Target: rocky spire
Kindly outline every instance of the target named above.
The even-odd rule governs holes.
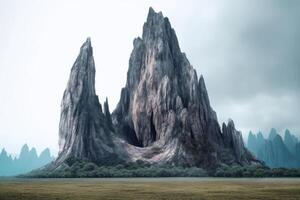
[[[187,81],[194,81],[195,88],[198,87],[196,72],[192,68],[187,60],[180,50],[175,32],[171,27],[168,19],[164,17],[161,12],[157,13],[150,7],[148,16],[143,28],[143,36],[134,40],[134,47],[129,62],[129,69],[127,75],[127,82],[126,87],[122,90],[121,99],[114,114],[113,114],[117,122],[121,133],[128,133],[133,135],[126,134],[124,138],[132,138],[130,142],[135,142],[134,145],[141,146],[148,146],[157,140],[161,138],[164,131],[158,130],[163,128],[161,123],[163,119],[158,119],[159,112],[166,111],[167,113],[171,109],[175,110],[176,104],[176,98],[183,106],[187,106],[189,96],[191,92]],[[163,116],[166,124],[169,120]],[[124,120],[128,121],[125,123],[118,123]],[[163,107],[155,107],[160,104]],[[170,92],[174,89],[174,93]],[[130,129],[131,131],[126,130],[124,129]]]
[[[85,43],[81,46],[79,54],[71,70],[71,72],[67,87],[64,93],[61,105],[61,115],[59,127],[59,155],[56,161],[58,163],[66,161],[69,162],[76,160],[76,159],[92,161],[98,163],[102,163],[108,161],[112,161],[115,156],[114,151],[114,146],[110,129],[105,116],[102,112],[102,109],[97,96],[95,93],[95,67],[93,55],[93,51],[90,38],[88,38]]]
[[[287,129],[285,131],[284,138],[284,142],[287,147],[289,150],[293,155],[297,155],[296,152],[296,146],[298,142],[298,138],[294,135]]]
[[[39,157],[45,158],[44,157],[48,158],[52,158],[51,157],[50,149],[48,148],[45,149],[41,152]]]
[[[229,119],[227,125],[224,123],[223,122],[222,128],[222,132],[223,134],[225,147],[232,150],[239,164],[241,164],[244,162],[249,162],[248,160],[244,159],[247,152],[246,151],[246,147],[245,149],[244,144],[241,132],[236,130],[235,127],[233,120]]]
[[[104,103],[104,114],[107,120],[107,123],[109,127],[113,132],[114,130],[111,117],[110,111],[109,108],[108,99],[107,97]]]
[[[93,162],[97,164],[104,164],[120,162],[134,162],[140,160],[154,164],[167,164],[185,166],[196,166],[211,170],[223,165],[259,163],[253,157],[244,147],[241,133],[236,130],[232,120],[223,125],[222,132],[219,126],[216,113],[211,107],[203,75],[199,80],[196,71],[180,49],[176,35],[168,20],[161,12],[157,13],[150,7],[147,20],[144,24],[142,37],[136,38],[133,42],[133,50],[130,57],[126,85],[121,91],[120,101],[111,116],[107,98],[104,104],[104,114],[95,91],[95,66],[90,38],[88,38],[81,48],[78,56],[72,68],[67,87],[64,93],[61,105],[61,115],[59,127],[59,155],[55,162],[49,168],[53,169],[64,163],[72,165],[76,160]]]
[[[278,134],[276,129],[275,128],[271,128],[271,130],[268,137],[269,140],[273,140]]]
[[[21,149],[19,156],[19,158],[27,157],[27,156],[29,153],[29,148],[27,144],[24,144]]]
[[[142,38],[136,38],[133,43],[133,50],[130,57],[126,86],[122,89],[121,97],[116,109],[112,115],[113,121],[117,131],[125,140],[133,145],[141,147],[147,147],[147,156],[140,158],[152,162],[159,157],[160,162],[171,162],[189,165],[196,165],[204,167],[215,166],[219,163],[225,162],[230,163],[240,163],[255,159],[246,153],[243,142],[241,139],[241,134],[235,130],[233,123],[230,121],[227,128],[226,124],[223,135],[219,126],[216,113],[211,107],[203,76],[198,79],[197,74],[187,59],[185,54],[181,52],[175,32],[171,26],[168,18],[164,17],[161,12],[157,13],[150,7],[147,20],[144,24]],[[159,155],[154,153],[153,147],[158,151],[164,152],[168,148],[169,154],[160,153]],[[230,159],[223,159],[222,152],[226,152],[231,155]],[[232,145],[227,145],[229,140]]]
[[[4,157],[8,157],[7,153],[5,149],[6,148],[2,148],[2,150],[0,154],[0,156]]]

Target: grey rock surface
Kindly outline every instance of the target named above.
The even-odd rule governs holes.
[[[94,162],[100,164],[104,164],[119,160],[119,156],[116,152],[115,144],[113,141],[113,135],[111,127],[107,120],[108,108],[108,101],[105,105],[105,115],[102,111],[102,107],[95,92],[95,67],[92,48],[90,38],[88,38],[81,48],[78,56],[72,68],[67,87],[64,93],[61,105],[61,114],[59,126],[59,155],[55,162],[58,164],[64,162],[71,162],[75,160],[81,160]]]
[[[198,79],[197,73],[187,59],[185,54],[181,52],[175,32],[171,26],[168,18],[164,17],[161,12],[157,13],[151,8],[150,8],[147,20],[143,27],[143,33],[142,38],[136,38],[133,43],[134,47],[130,57],[126,86],[122,89],[120,101],[112,115],[114,124],[120,137],[132,145],[127,149],[135,157],[150,162],[176,164],[191,166],[198,166],[207,168],[216,166],[223,163],[228,164],[243,164],[260,163],[245,149],[242,138],[241,133],[235,130],[232,120],[226,127],[226,124],[222,133],[220,129],[215,111],[211,108],[203,76]]]
[[[185,54],[181,52],[175,32],[167,18],[150,8],[147,20],[144,25],[142,38],[136,38],[133,43],[134,47],[130,57],[126,85],[121,91],[120,101],[111,116],[107,99],[103,109],[95,92],[95,67],[90,38],[83,44],[79,54],[72,68],[68,84],[63,96],[59,129],[59,155],[52,166],[58,166],[78,160],[93,162],[99,165],[104,164],[111,164],[121,162],[132,162],[141,161],[161,165],[167,164],[185,166],[195,166],[207,169],[214,169],[219,166],[236,164],[243,165],[261,164],[245,149],[241,133],[235,129],[232,119],[221,130],[218,122],[216,113],[211,107],[203,76],[198,77],[196,71],[187,59]]]

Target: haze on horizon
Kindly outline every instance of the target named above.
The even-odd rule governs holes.
[[[268,133],[272,126],[282,133],[287,127],[293,134],[300,135],[300,62],[299,54],[300,50],[300,1],[292,0],[286,1],[272,0],[233,0],[217,1],[203,0],[167,1],[151,0],[145,2],[134,0],[125,1],[117,0],[101,2],[88,0],[69,1],[4,0],[0,2],[0,117],[0,148],[4,147],[10,152],[17,154],[24,143],[37,148],[38,152],[49,146],[54,154],[58,148],[58,128],[60,113],[60,102],[69,77],[70,70],[79,52],[80,47],[87,37],[91,37],[96,67],[96,90],[102,104],[107,96],[111,111],[113,111],[119,99],[121,89],[125,84],[129,58],[133,45],[133,38],[140,36],[150,6],[167,16],[175,30],[182,50],[197,71],[198,77],[203,74],[212,106],[218,115],[219,124],[231,117],[234,121],[236,128],[243,131],[244,139],[250,130]]]

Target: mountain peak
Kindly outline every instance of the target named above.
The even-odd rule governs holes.
[[[270,131],[268,139],[271,140],[273,140],[278,134],[276,129],[275,128],[271,128],[271,131]]]
[[[155,10],[151,7],[149,7],[148,15],[147,18],[147,22],[149,22],[153,20],[161,20],[161,22],[164,18],[163,15],[161,11],[159,12],[155,12]]]
[[[235,129],[235,125],[233,120],[229,118],[227,124],[228,127],[233,127],[231,128]]]
[[[89,37],[87,37],[86,41],[82,44],[81,49],[81,50],[90,51],[92,52],[91,38]]]
[[[50,150],[51,149],[47,148],[45,149],[40,153],[39,158],[51,158],[51,155]]]
[[[104,108],[103,107],[103,112],[106,118],[108,124],[111,130],[113,131],[113,126],[110,112],[109,107],[108,99],[107,96],[103,106]]]
[[[6,148],[3,148],[0,154],[0,156],[2,156],[7,157],[7,153],[5,149]]]
[[[112,142],[111,131],[105,116],[102,111],[102,107],[95,92],[95,66],[90,38],[87,39],[82,46],[70,73],[68,85],[64,92],[61,107],[61,115],[59,127],[59,155],[56,161],[56,164],[70,160],[82,159],[94,162],[110,162],[114,159],[109,159],[109,157],[117,157],[114,153],[114,146]]]
[[[157,13],[150,6],[147,20],[144,24],[142,38],[136,38],[134,41],[134,47],[130,57],[126,86],[122,89],[120,101],[112,115],[113,122],[117,133],[122,138],[130,144],[139,148],[144,147],[145,155],[138,158],[148,162],[166,162],[170,163],[174,162],[189,166],[200,165],[204,167],[217,165],[218,162],[223,162],[221,152],[223,152],[223,147],[234,151],[231,162],[248,163],[252,159],[255,163],[255,159],[246,153],[240,132],[235,130],[234,124],[232,120],[224,128],[227,134],[222,135],[215,111],[211,108],[203,76],[198,79],[196,71],[190,63],[185,54],[181,52],[178,42],[176,34],[170,23],[168,18],[163,16],[161,12]],[[131,155],[135,148],[132,147],[128,150]],[[163,153],[165,149],[170,149],[171,153]],[[211,150],[203,152],[206,148]],[[159,156],[156,152],[162,152]],[[208,141],[204,145],[203,141]],[[234,141],[234,146],[230,144]],[[136,154],[131,156],[135,158]],[[136,150],[140,154],[139,149]]]
[[[80,48],[80,52],[75,62],[72,67],[67,87],[65,91],[64,96],[62,103],[63,104],[73,103],[81,101],[92,101],[95,94],[95,66],[90,38],[87,39]]]
[[[28,151],[33,154],[37,154],[37,152],[35,148],[34,147],[30,149],[32,150]]]
[[[29,172],[29,171],[42,167],[47,164],[51,162],[53,159],[50,155],[50,151],[48,156],[41,156],[39,157],[37,156],[35,148],[31,148],[30,152],[28,149],[28,145],[22,145],[24,146],[20,149],[23,149],[19,155],[15,157],[13,157],[10,155],[4,150],[3,149],[0,155],[0,176],[12,176]]]
[[[156,13],[152,7],[150,6],[148,11],[147,22],[148,20],[148,19],[153,17]]]
[[[25,153],[29,152],[29,148],[27,144],[24,144],[21,149],[21,153]]]
[[[264,137],[261,131],[259,131],[257,135],[257,138],[264,140]]]
[[[156,47],[159,50],[164,50],[164,46],[165,47],[173,48],[170,50],[174,53],[179,51],[181,54],[180,49],[178,43],[177,37],[173,28],[172,28],[168,18],[163,16],[162,12],[157,13],[151,8],[150,7],[148,15],[147,20],[144,24],[143,29],[142,39],[147,45]]]
[[[104,101],[104,114],[95,91],[95,67],[91,42],[89,37],[80,48],[80,52],[72,68],[68,84],[63,96],[61,110],[61,115],[59,127],[59,154],[54,164],[54,168],[64,163],[71,166],[77,159],[95,163],[100,165],[115,162],[135,162],[139,160],[153,164],[163,164],[201,167],[207,169],[213,169],[223,164],[230,165],[234,163],[242,165],[250,165],[259,162],[246,151],[240,132],[235,129],[233,121],[229,120],[228,125],[224,127],[224,134],[222,134],[215,111],[211,108],[203,76],[198,79],[196,71],[190,63],[185,54],[181,52],[176,34],[169,21],[161,12],[156,12],[150,7],[146,22],[144,23],[142,37],[133,41],[133,48],[129,61],[126,85],[121,91],[120,100],[114,112],[110,115],[108,100]],[[228,155],[223,154],[228,151]]]

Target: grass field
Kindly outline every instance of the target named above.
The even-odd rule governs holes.
[[[258,199],[267,200],[272,199],[296,200],[300,199],[300,179],[240,179],[206,178],[133,178],[131,179],[4,179],[0,180],[0,200],[11,200],[15,199],[34,200],[38,199],[47,200],[70,200],[85,199],[89,200],[100,199],[139,199],[146,200],[167,199],[174,200],[189,199],[206,200],[219,199],[223,200],[232,199],[246,200],[253,199],[260,200]]]

